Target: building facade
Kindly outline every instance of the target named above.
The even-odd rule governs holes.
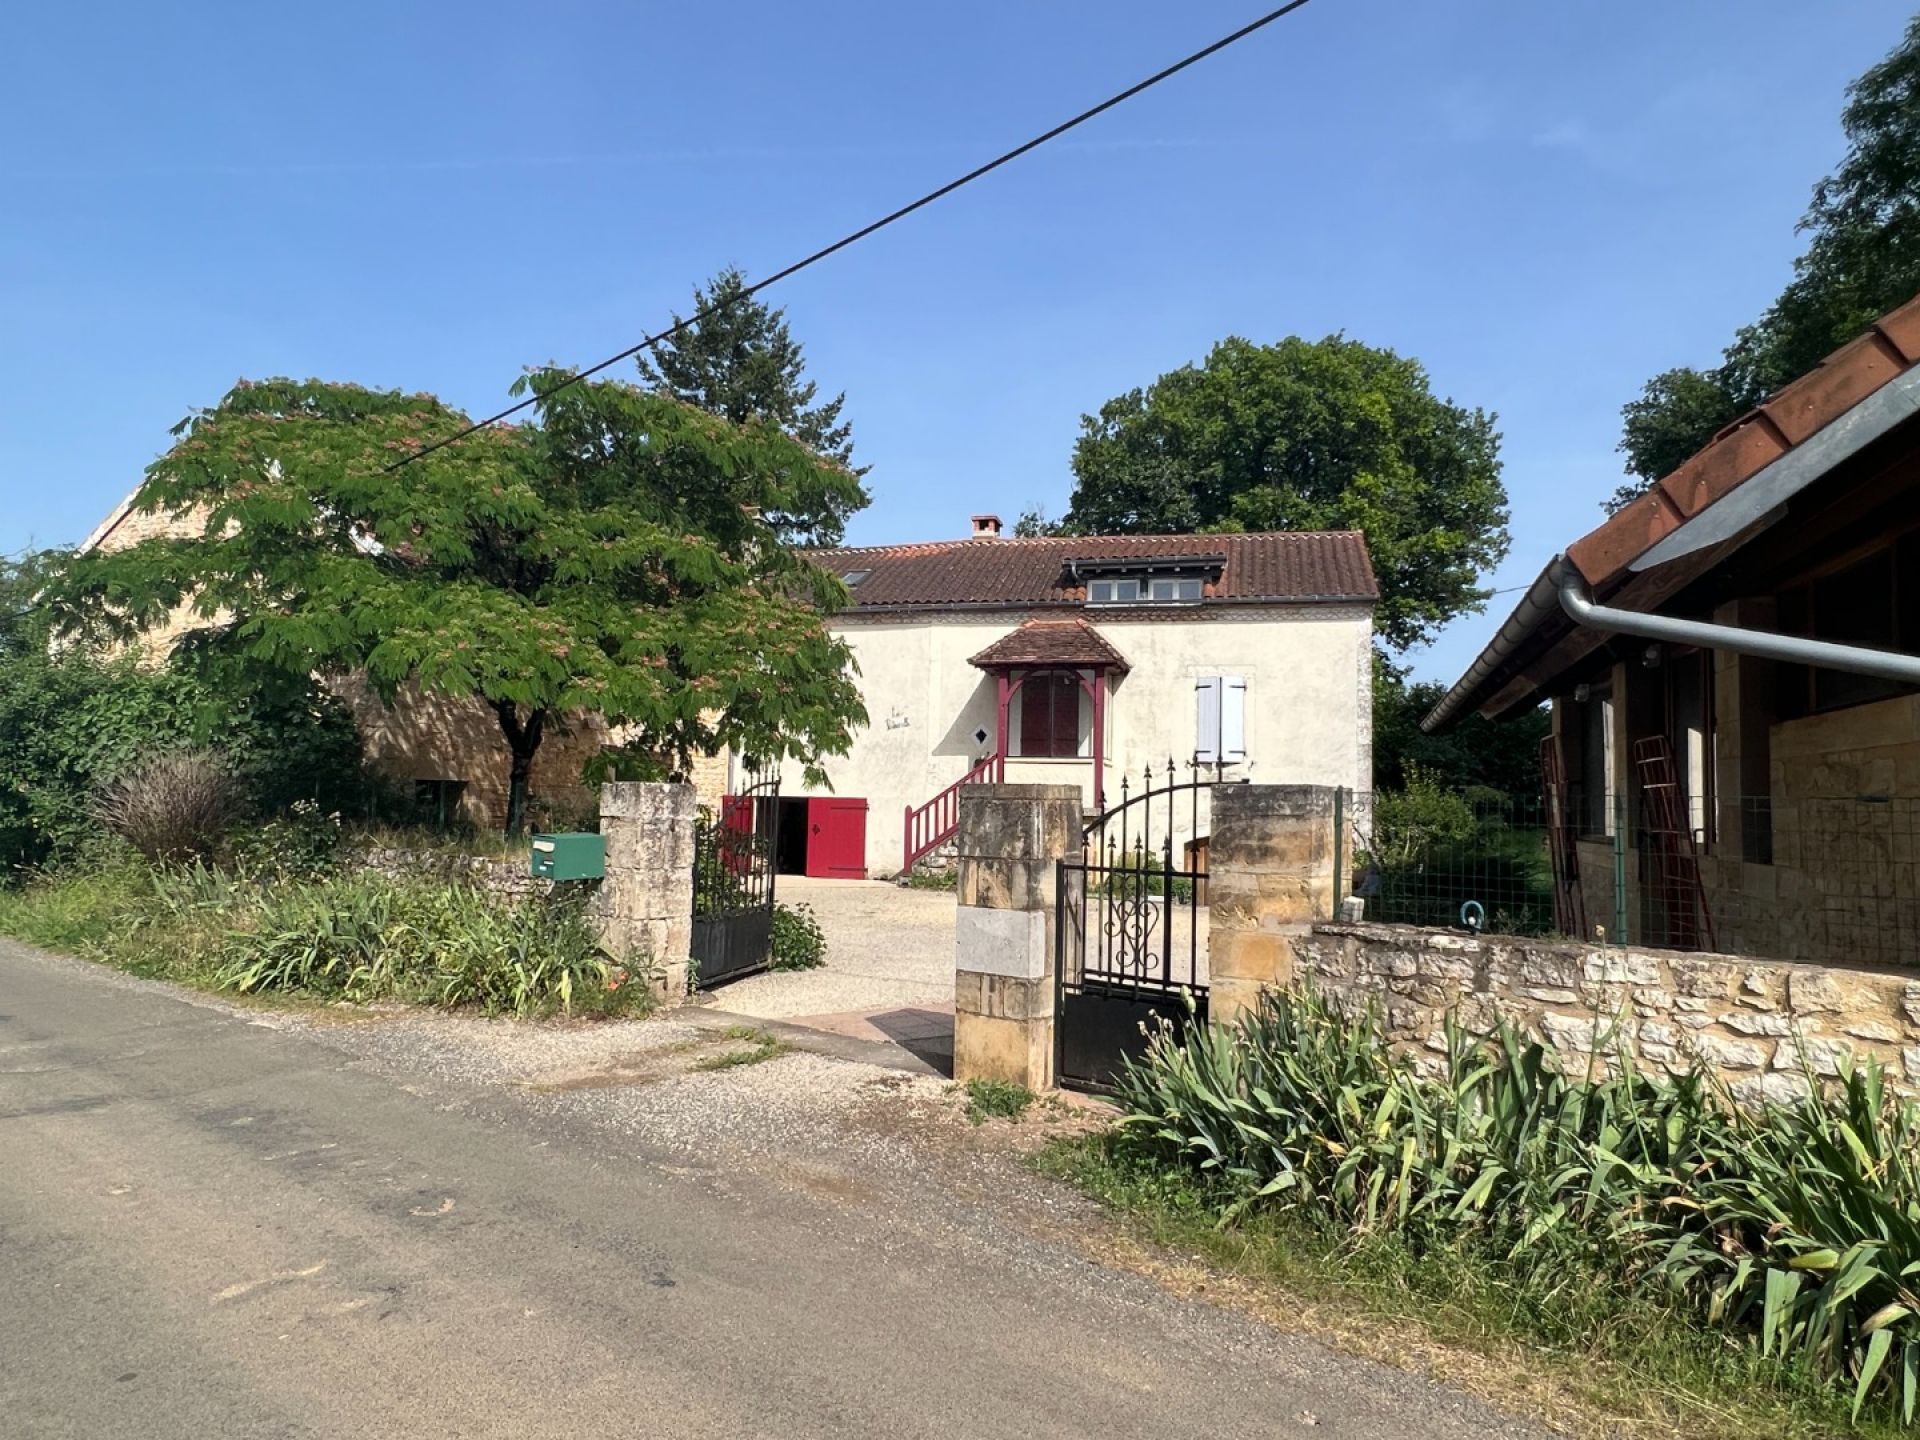
[[[854,602],[832,624],[854,653],[869,717],[846,756],[827,760],[828,787],[809,788],[795,765],[782,775],[781,867],[812,874],[886,877],[937,855],[950,833],[951,789],[966,777],[1077,785],[1090,812],[1167,775],[1370,787],[1372,605],[1378,593],[1362,537],[1353,532],[1186,536],[1002,538],[994,517],[976,517],[974,537],[960,541],[820,552],[817,558],[848,584]],[[1194,839],[1192,816],[1182,819],[1179,838]]]
[[[1585,939],[1601,928],[1618,941],[1818,962],[1920,963],[1920,372],[1920,299],[1897,310],[1733,425],[1638,500],[1556,556],[1481,655],[1423,724],[1437,730],[1472,710],[1496,719],[1548,702],[1554,727],[1542,761],[1560,885],[1559,929]],[[1844,646],[1824,664],[1801,659],[1794,640]]]

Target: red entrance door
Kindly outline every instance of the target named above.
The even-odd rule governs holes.
[[[865,863],[865,829],[868,804],[867,800],[828,797],[808,799],[808,833],[805,872],[810,877],[865,879],[867,873]]]

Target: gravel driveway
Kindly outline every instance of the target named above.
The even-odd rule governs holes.
[[[827,965],[813,971],[764,973],[718,988],[710,996],[711,1006],[738,1015],[787,1021],[856,1038],[893,1041],[938,1067],[951,1067],[955,900],[951,892],[909,890],[889,883],[783,876],[777,881],[776,897],[786,905],[806,904],[813,910],[827,941]]]

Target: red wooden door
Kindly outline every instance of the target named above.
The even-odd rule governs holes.
[[[834,797],[815,797],[808,800],[808,833],[805,872],[810,877],[865,879],[867,874],[865,862],[865,831],[868,802],[863,799],[846,799]]]

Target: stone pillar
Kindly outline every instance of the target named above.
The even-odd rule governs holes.
[[[1022,1084],[1037,1092],[1052,1087],[1054,1078],[1055,924],[1058,861],[1082,853],[1082,798],[1079,786],[1019,784],[964,787],[959,796],[954,1059],[955,1080],[992,1079]]]
[[[605,946],[620,962],[651,970],[656,988],[669,1004],[686,995],[692,927],[692,883],[696,794],[691,785],[647,782],[612,782],[601,787],[601,831],[605,840],[605,876],[593,910]]]
[[[1230,785],[1213,789],[1207,889],[1208,911],[1209,1015],[1214,1022],[1229,1023],[1254,1005],[1261,990],[1288,985],[1293,980],[1292,936],[1302,934],[1312,922],[1332,919],[1335,863],[1334,791],[1331,787],[1302,785]]]

